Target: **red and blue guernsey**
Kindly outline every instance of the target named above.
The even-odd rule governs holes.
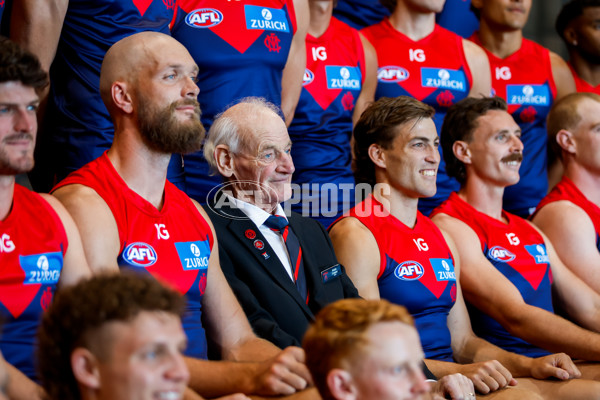
[[[177,10],[171,31],[173,36],[187,48],[199,67],[198,84],[200,91],[198,98],[202,111],[202,122],[208,132],[215,116],[237,100],[250,96],[263,97],[277,106],[281,106],[282,75],[296,28],[296,20],[292,0],[239,0],[235,1],[213,0],[178,0]],[[200,151],[184,157],[187,194],[205,204],[207,194],[222,179],[209,176],[209,168]]]
[[[453,258],[449,248],[440,230],[426,217],[418,211],[415,226],[411,229],[389,213],[371,194],[367,199],[352,209],[348,215],[356,218],[370,230],[378,244],[380,256],[380,271],[378,277],[380,297],[397,304],[405,306],[414,317],[426,358],[453,362],[450,333],[447,325],[448,315],[455,302],[457,290]]]
[[[568,177],[563,176],[562,180],[552,189],[548,195],[543,198],[538,205],[536,212],[546,205],[558,201],[569,201],[582,209],[589,217],[594,226],[596,234],[596,242],[598,250],[600,251],[600,207],[589,200],[586,197]]]
[[[206,358],[207,352],[205,332],[201,322],[202,299],[207,283],[207,267],[213,244],[212,231],[193,203],[186,194],[166,180],[163,206],[160,211],[128,187],[115,169],[105,153],[99,158],[70,175],[54,189],[71,184],[81,184],[92,188],[106,203],[111,210],[117,224],[121,246],[119,251],[118,262],[120,268],[150,275],[186,296],[186,308],[183,320],[184,329],[188,337],[187,355],[198,358]]]
[[[43,185],[52,185],[52,179],[60,180],[70,173],[98,157],[112,144],[114,130],[112,121],[99,93],[99,78],[102,61],[107,50],[120,39],[142,31],[156,31],[169,34],[169,24],[173,17],[175,0],[70,0],[53,64],[50,70],[50,87],[49,102],[43,126],[44,134],[40,136],[40,148],[45,148],[45,152],[36,153],[36,174],[52,174],[43,178]],[[172,166],[182,174],[181,157],[172,157],[179,158],[179,162]],[[170,170],[170,177],[177,173]]]
[[[288,130],[293,144],[292,152],[295,168],[292,182],[311,187],[310,193],[302,191],[302,203],[298,203],[293,206],[294,211],[315,217],[327,227],[332,222],[342,213],[354,205],[354,180],[351,164],[352,158],[350,144],[353,126],[352,117],[356,101],[360,94],[365,75],[365,62],[363,46],[358,31],[335,18],[331,18],[328,29],[318,38],[306,35],[307,65],[304,76],[303,86],[292,124]],[[303,207],[307,212],[312,211],[314,204],[320,215],[303,213]]]
[[[478,211],[453,192],[448,200],[435,210],[433,215],[442,213],[463,221],[477,234],[481,244],[481,249],[488,261],[509,280],[514,284],[527,304],[538,307],[553,313],[551,285],[552,285],[552,274],[544,241],[540,233],[523,218],[503,211],[503,216],[508,223],[490,217]],[[536,358],[550,353],[512,335],[495,320],[468,303],[473,329],[477,335],[506,350]]]
[[[19,185],[15,185],[12,209],[6,218],[0,222],[0,317],[2,324],[0,331],[0,349],[8,362],[32,379],[36,379],[34,343],[41,316],[50,304],[56,289],[63,266],[63,259],[68,247],[68,240],[61,220],[49,204],[39,195]]]
[[[494,94],[506,100],[509,112],[521,129],[521,140],[524,146],[522,163],[519,171],[520,179],[518,183],[505,189],[503,205],[506,210],[525,218],[531,214],[541,199],[546,195],[548,190],[547,169],[547,144],[546,117],[556,96],[556,87],[553,77],[549,50],[530,40],[522,39],[522,44],[518,51],[503,59],[496,56],[484,48],[488,56],[492,73],[492,86]],[[476,33],[471,39],[480,46],[481,44]]]
[[[570,63],[568,64],[575,82],[576,86],[576,91],[579,92],[590,92],[598,94],[600,94],[600,85],[596,86],[593,86],[579,76]]]
[[[378,83],[375,98],[396,97],[402,95],[413,97],[435,108],[436,112],[434,120],[439,134],[442,123],[448,108],[460,100],[468,96],[472,83],[472,75],[466,60],[461,37],[456,34],[436,25],[432,33],[419,41],[414,41],[395,29],[386,18],[379,24],[366,28],[361,31],[369,39],[376,49],[378,58]],[[419,200],[419,209],[426,215],[448,197],[450,193],[459,189],[459,183],[453,178],[448,177],[445,171],[445,163],[442,156],[438,171],[436,196]]]

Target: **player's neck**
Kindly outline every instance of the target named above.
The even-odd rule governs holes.
[[[428,13],[416,12],[406,7],[403,2],[398,2],[395,10],[389,18],[390,24],[396,29],[411,39],[415,41],[422,39],[432,33],[435,28],[435,13]]]
[[[15,177],[14,175],[0,175],[0,221],[3,221],[8,215],[12,207],[14,193]]]
[[[459,196],[478,211],[487,215],[492,218],[505,222],[502,216],[502,203],[504,191],[504,188],[482,182],[476,177],[472,177],[468,179],[466,184],[462,186],[458,193]]]
[[[164,200],[164,190],[169,162],[171,157],[170,154],[160,153],[149,150],[144,144],[125,138],[116,136],[111,148],[109,149],[108,156],[115,169],[128,186],[131,189],[150,203],[159,210],[162,208]]]
[[[313,1],[309,2],[310,16],[310,21],[308,29],[308,33],[314,38],[318,38],[324,34],[329,26],[332,15],[333,9],[333,2],[325,0],[327,1]]]
[[[578,52],[574,51],[569,51],[570,58],[569,62],[573,67],[579,77],[591,85],[596,86],[600,85],[600,64],[593,64],[584,59]]]
[[[485,21],[482,21],[478,33],[479,40],[485,48],[497,57],[501,58],[505,58],[513,54],[519,50],[522,44],[522,30],[510,30],[510,31],[495,29],[486,24]]]
[[[565,174],[583,194],[588,200],[600,207],[600,175],[592,173],[575,163],[568,163],[565,169]]]
[[[381,187],[382,190],[374,190],[373,194],[375,198],[387,208],[392,215],[407,226],[413,228],[416,222],[418,198],[409,197],[391,187],[387,184],[383,184],[387,187],[378,184],[377,188]]]

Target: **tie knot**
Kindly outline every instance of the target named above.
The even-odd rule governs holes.
[[[289,224],[286,218],[280,216],[272,215],[267,218],[267,219],[264,223],[266,226],[274,230],[277,230],[281,232]]]

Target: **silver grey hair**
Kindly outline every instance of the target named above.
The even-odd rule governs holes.
[[[216,116],[207,136],[207,139],[204,145],[203,154],[209,165],[211,175],[218,174],[217,162],[214,156],[214,151],[218,145],[226,145],[231,153],[236,154],[244,147],[244,134],[251,130],[258,129],[250,123],[260,115],[260,111],[268,110],[274,112],[278,117],[282,115],[280,108],[274,104],[261,97],[246,97],[241,99],[221,113]],[[239,113],[227,112],[233,107],[241,104],[247,104],[251,106],[245,113]]]

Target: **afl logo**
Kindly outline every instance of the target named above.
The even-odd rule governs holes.
[[[498,246],[493,246],[488,252],[488,256],[491,258],[496,261],[503,262],[509,262],[515,259],[515,255],[502,247]]]
[[[157,259],[157,255],[154,249],[149,245],[145,243],[139,242],[135,242],[126,247],[123,253],[123,257],[129,264],[140,267],[148,267],[154,264]]]
[[[185,21],[188,26],[195,28],[209,28],[215,26],[219,24],[223,21],[223,14],[219,11],[215,9],[209,8],[204,8],[202,9],[198,9],[191,12],[186,16]]]
[[[385,82],[400,82],[404,81],[409,78],[409,72],[405,69],[401,67],[395,66],[386,66],[378,69],[377,75],[378,81]]]
[[[303,86],[305,86],[309,84],[314,80],[314,76],[313,72],[308,69],[305,69],[304,75],[303,78]]]
[[[405,261],[397,266],[393,274],[399,279],[407,281],[411,281],[420,279],[423,276],[424,272],[422,265],[415,261]]]

